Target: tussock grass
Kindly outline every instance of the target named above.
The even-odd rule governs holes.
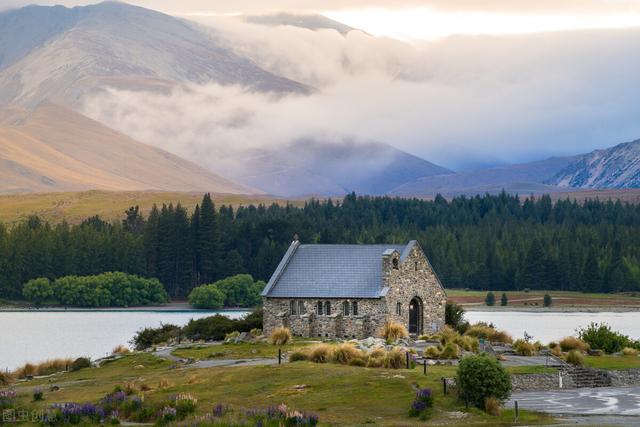
[[[319,344],[309,349],[309,356],[308,360],[317,363],[326,363],[332,360],[333,349],[331,345],[327,344]]]
[[[274,329],[271,333],[269,338],[269,342],[274,345],[284,345],[292,340],[292,336],[291,332],[288,328],[280,327]]]
[[[167,378],[163,377],[162,376],[159,380],[158,385],[158,389],[163,389],[171,387],[171,384]]]
[[[465,333],[466,336],[470,336],[474,337],[478,339],[485,339],[491,342],[502,343],[512,343],[513,339],[508,333],[504,331],[498,330],[484,323],[478,323],[471,326]]]
[[[399,349],[395,348],[388,351],[385,356],[384,361],[384,367],[391,369],[399,369],[403,368],[406,364],[405,357],[405,352]]]
[[[357,358],[364,359],[364,353],[360,350],[356,348],[351,344],[347,343],[343,343],[336,346],[333,350],[332,358],[335,363],[344,364],[349,364],[350,361]]]
[[[567,354],[565,358],[566,362],[572,365],[577,366],[582,366],[584,363],[584,357],[581,351],[577,350],[572,350],[567,353]]]
[[[442,349],[438,357],[441,359],[457,359],[459,356],[459,349],[458,345],[453,342],[448,342]]]
[[[12,384],[15,380],[12,374],[8,372],[2,371],[0,371],[0,386],[6,386]]]
[[[562,339],[559,343],[560,347],[563,352],[568,352],[574,350],[578,350],[581,352],[587,351],[589,349],[589,345],[583,341],[578,338],[571,336],[569,336]]]
[[[387,322],[383,327],[381,333],[382,337],[388,342],[394,342],[400,339],[405,338],[409,336],[407,329],[402,324],[395,322]]]
[[[622,350],[622,354],[625,356],[630,356],[637,357],[639,353],[638,349],[627,347]]]
[[[41,376],[50,375],[54,373],[64,371],[71,367],[73,360],[69,358],[59,358],[55,359],[51,359],[37,364],[27,363],[13,372],[13,376],[20,379],[26,378],[29,376]]]
[[[129,348],[124,345],[121,344],[117,346],[112,350],[112,355],[125,355],[130,353],[131,352]]]
[[[519,339],[514,342],[513,347],[517,354],[524,356],[533,356],[536,352],[535,345],[521,339]]]
[[[488,397],[485,401],[485,412],[488,414],[496,417],[501,415],[501,403],[497,398],[493,397]]]

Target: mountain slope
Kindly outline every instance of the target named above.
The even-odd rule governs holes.
[[[385,144],[372,142],[364,143],[345,141],[338,143],[313,140],[302,140],[278,149],[257,151],[248,155],[241,168],[228,173],[234,179],[272,194],[284,196],[295,196],[308,194],[339,195],[354,191],[360,194],[383,194],[400,185],[424,176],[453,173],[451,171]]]
[[[347,25],[329,18],[320,14],[303,14],[305,15],[286,13],[275,13],[277,14],[259,15],[249,15],[244,17],[245,21],[256,24],[270,26],[293,26],[313,30],[332,29],[344,35],[356,29]]]
[[[45,99],[75,107],[86,94],[104,87],[106,83],[120,87],[157,89],[158,85],[167,86],[183,83],[203,83],[238,84],[257,91],[284,93],[308,93],[309,87],[266,71],[247,58],[239,55],[215,40],[210,34],[194,24],[154,11],[117,2],[105,2],[100,4],[71,8],[32,6],[0,13],[0,103],[33,107]]]
[[[444,195],[496,193],[504,189],[510,192],[529,193],[551,192],[559,190],[554,185],[545,183],[561,170],[571,164],[578,157],[559,157],[533,162],[453,174],[425,177],[399,186],[390,191],[390,194],[402,196],[432,196],[439,193]]]
[[[184,191],[210,191],[216,193],[252,194],[258,192],[210,173],[192,163],[164,151],[138,142],[68,109],[51,104],[38,107],[32,112],[13,108],[0,112],[0,193],[64,191],[74,191],[92,189],[115,190],[145,190],[150,189]]]
[[[563,187],[580,188],[640,188],[640,139],[632,142],[623,143],[607,149],[596,150],[590,153],[583,155],[560,171],[548,183]]]

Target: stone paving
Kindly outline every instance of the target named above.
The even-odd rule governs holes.
[[[633,387],[612,387],[569,389],[553,391],[529,392],[514,393],[506,406],[514,407],[514,400],[518,400],[519,408],[539,411],[551,414],[596,415],[617,415],[632,416],[636,425],[640,425],[640,386]]]

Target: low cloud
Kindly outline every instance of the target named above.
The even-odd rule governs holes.
[[[290,27],[267,28],[232,20],[219,20],[215,25],[216,37],[271,71],[319,88],[312,96],[278,96],[249,92],[241,87],[210,85],[177,87],[169,94],[163,94],[110,89],[85,101],[85,113],[144,142],[150,143],[195,161],[215,171],[230,171],[239,166],[247,150],[282,146],[304,138],[384,142],[452,169],[462,169],[579,153],[640,137],[637,76],[640,72],[640,58],[636,55],[640,32],[636,30],[560,33],[502,37],[456,37],[440,41],[408,44],[352,31],[346,38],[332,30],[313,31]]]

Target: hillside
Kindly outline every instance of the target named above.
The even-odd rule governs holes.
[[[51,104],[44,104],[32,112],[20,109],[4,109],[0,113],[0,194],[32,192],[75,191],[94,189],[127,191],[155,189],[162,190],[249,194],[259,192],[215,175],[192,163],[159,149],[141,143],[66,108]]]
[[[0,13],[0,103],[32,107],[45,100],[76,107],[85,96],[108,86],[130,89],[162,90],[183,83],[201,83],[239,84],[258,91],[285,93],[307,93],[311,88],[266,71],[247,58],[239,55],[215,40],[212,35],[195,24],[151,10],[115,2],[104,2],[94,5],[73,8],[32,6]]]
[[[548,183],[562,187],[583,188],[635,188],[640,187],[640,139],[632,142],[623,143],[610,148],[599,150],[580,156],[573,162],[558,172]]]

